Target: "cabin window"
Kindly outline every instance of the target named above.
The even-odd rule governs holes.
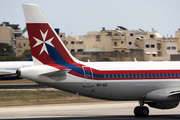
[[[170,78],[170,74],[166,74],[168,78],[169,76]]]
[[[145,75],[143,74],[141,74],[141,77],[145,77]]]
[[[166,73],[165,75],[164,73],[164,77],[167,77]]]
[[[143,78],[142,74],[139,74],[140,79],[142,76]]]
[[[178,78],[180,76],[178,72],[177,75]]]
[[[177,73],[172,74],[175,75],[172,77],[177,77],[176,74]]]
[[[151,77],[151,74],[149,74],[149,77]]]
[[[157,74],[157,77],[159,77],[159,74]]]
[[[157,77],[157,74],[155,74],[155,77]]]
[[[132,78],[132,74],[129,74],[129,77]]]
[[[137,78],[137,74],[135,74],[136,79]]]
[[[165,77],[163,73],[162,76],[163,77]]]
[[[121,78],[124,78],[124,74],[119,74],[123,77]]]
[[[149,74],[147,74],[147,77],[149,77]]]
[[[116,74],[116,78],[118,78],[118,74]]]
[[[108,74],[108,78],[110,78],[110,74]]]
[[[179,74],[175,73],[175,76],[178,77],[178,75]]]
[[[104,78],[106,78],[106,75],[104,73]]]
[[[175,74],[171,73],[171,77],[174,77],[174,75]]]
[[[131,74],[131,77],[134,78],[134,74]]]
[[[169,77],[167,73],[166,72],[166,77]]]
[[[112,74],[112,78],[114,78],[114,74]]]
[[[127,73],[126,76],[127,79],[129,77]]]

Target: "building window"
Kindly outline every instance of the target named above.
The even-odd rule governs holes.
[[[60,35],[60,37],[63,37],[63,35]]]
[[[153,57],[156,57],[156,54],[152,54]]]
[[[130,33],[130,36],[133,36],[133,33]]]
[[[24,46],[26,46],[26,43],[24,43]]]
[[[114,46],[117,46],[117,42],[114,42]]]
[[[174,46],[173,45],[172,50],[176,50],[176,47]]]
[[[112,34],[112,32],[107,32],[106,34],[107,36],[111,36]]]
[[[71,52],[75,52],[75,50],[73,49],[71,49]]]
[[[149,45],[146,45],[146,48],[149,48]]]
[[[83,52],[83,49],[79,49],[76,51],[80,52]]]
[[[125,43],[123,42],[125,41],[121,41],[121,44]]]
[[[100,35],[97,35],[96,37],[96,41],[100,41]]]
[[[71,44],[74,44],[74,41],[71,41]]]
[[[118,36],[120,35],[116,33],[113,35]]]
[[[132,42],[129,42],[129,45],[132,45]]]
[[[151,48],[155,48],[155,45],[153,44],[152,43]]]
[[[170,50],[170,47],[167,47],[167,50]]]
[[[21,46],[20,42],[19,45],[20,46]]]
[[[154,39],[154,35],[149,35],[151,36],[149,37]]]

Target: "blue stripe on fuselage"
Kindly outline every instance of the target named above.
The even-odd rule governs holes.
[[[55,48],[47,44],[46,45],[49,55],[55,63],[70,69],[80,74],[84,75],[84,73],[83,69],[79,67],[72,64],[69,64],[61,55]],[[94,74],[93,72],[93,77],[98,78],[103,78],[103,75],[99,74]]]

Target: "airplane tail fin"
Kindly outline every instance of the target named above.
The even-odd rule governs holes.
[[[55,31],[50,24],[45,16],[41,10],[38,5],[32,4],[23,4],[23,8],[26,22],[27,29],[29,37],[30,45],[33,59],[34,65],[47,64],[52,64],[56,63],[58,64],[73,63],[79,61],[73,57],[67,49]]]

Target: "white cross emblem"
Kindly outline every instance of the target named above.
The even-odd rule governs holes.
[[[43,44],[43,45],[39,54],[40,55],[44,50],[49,56],[49,54],[47,50],[46,44],[51,45],[53,47],[54,47],[52,43],[51,43],[54,37],[50,38],[51,39],[46,40],[46,35],[47,37],[48,30],[44,33],[40,30],[41,35],[43,39],[44,40],[40,40],[34,37],[33,37],[36,41],[37,43],[32,47],[35,47],[41,44]]]

